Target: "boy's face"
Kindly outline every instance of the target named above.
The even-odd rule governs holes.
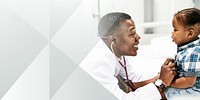
[[[126,20],[120,23],[120,27],[115,35],[116,39],[115,44],[116,53],[118,56],[123,55],[136,56],[137,54],[138,46],[137,46],[139,43],[140,36],[136,33],[135,28],[135,22],[134,24],[133,20],[129,19],[130,20]]]
[[[171,37],[173,42],[175,42],[175,44],[180,45],[182,45],[187,44],[188,40],[188,31],[184,26],[177,22],[177,19],[174,17],[172,21],[173,29],[174,29],[172,33],[172,36]]]

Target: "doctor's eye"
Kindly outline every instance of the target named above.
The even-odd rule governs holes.
[[[133,29],[132,28],[131,33],[135,34],[137,32],[135,31],[137,30]]]

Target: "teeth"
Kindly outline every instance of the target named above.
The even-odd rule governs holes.
[[[133,45],[133,47],[138,47],[138,45]]]

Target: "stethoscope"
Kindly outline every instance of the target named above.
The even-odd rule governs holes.
[[[123,54],[122,58],[123,57],[124,64],[122,64],[122,63],[118,57],[116,55],[113,48],[113,45],[115,41],[112,41],[111,46],[111,50],[117,60],[122,67],[124,68],[127,80],[127,81],[129,84],[129,85],[134,92],[136,89],[137,88],[133,85],[132,81],[129,80],[127,70],[126,64],[126,60]]]

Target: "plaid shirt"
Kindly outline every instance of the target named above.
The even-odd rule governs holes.
[[[198,39],[194,41],[187,44],[183,46],[178,47],[177,50],[177,56],[176,54],[175,58],[177,65],[178,72],[180,75],[178,76],[200,76],[200,39]]]
[[[196,86],[197,84],[200,89],[200,39],[198,39],[194,41],[187,44],[183,46],[179,46],[177,49],[177,53],[175,57],[177,69],[177,74],[178,72],[179,77],[190,76],[197,76],[197,79]]]

